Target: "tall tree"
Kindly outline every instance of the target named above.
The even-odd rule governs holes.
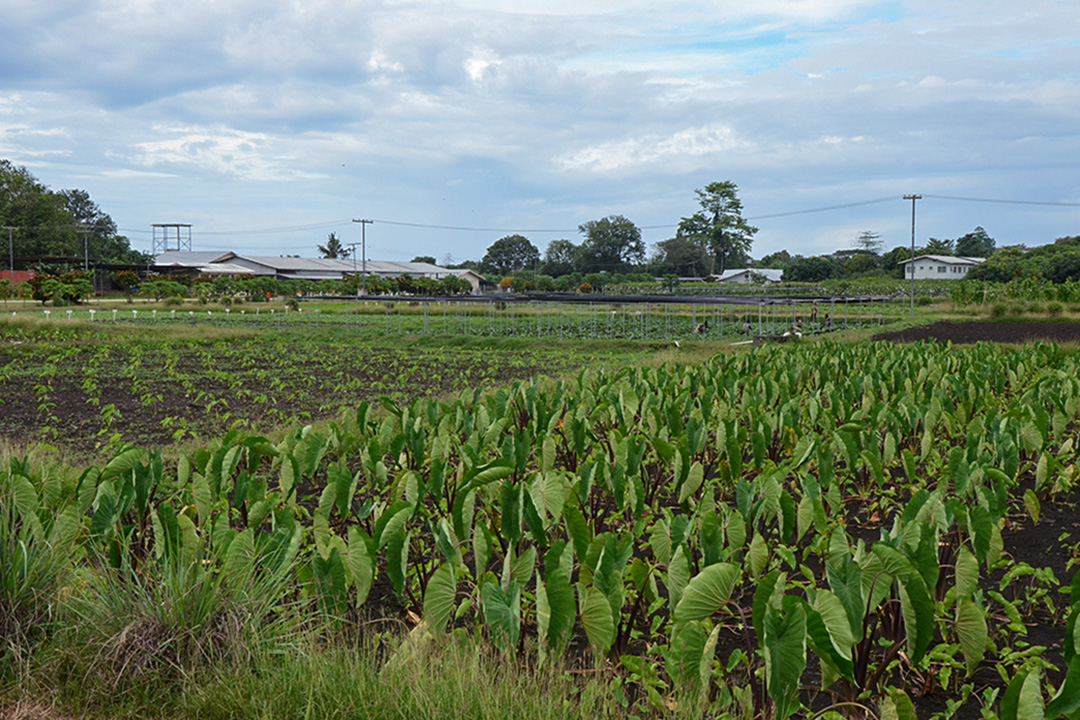
[[[424,255],[416,256],[410,261],[416,263],[425,263],[433,265],[437,264],[434,256]]]
[[[323,258],[332,259],[346,259],[350,256],[352,249],[344,246],[334,232],[330,232],[326,245],[319,245],[318,249]]]
[[[977,226],[973,231],[958,238],[955,243],[955,251],[958,256],[967,257],[989,257],[995,252],[995,240],[989,236],[984,228]]]
[[[150,259],[147,255],[131,248],[127,237],[117,234],[117,226],[110,216],[101,209],[91,198],[87,191],[79,189],[72,189],[59,192],[64,200],[64,206],[78,225],[77,234],[80,253],[86,253],[91,260],[120,263],[144,264]]]
[[[930,255],[950,256],[954,254],[954,248],[953,241],[949,239],[930,238],[923,250],[923,254]]]
[[[880,234],[870,230],[865,230],[855,239],[855,247],[863,252],[875,255],[879,254],[883,246],[883,241],[880,240]]]
[[[686,237],[677,237],[658,242],[655,260],[660,272],[664,274],[671,274],[681,277],[702,277],[707,274],[710,266],[710,257],[705,247],[700,243]]]
[[[557,239],[549,242],[545,251],[542,268],[544,273],[553,277],[558,277],[572,273],[575,269],[575,264],[579,250],[578,246],[568,239]]]
[[[642,264],[645,259],[645,245],[641,238],[641,232],[633,222],[621,215],[613,215],[594,221],[590,221],[579,226],[579,230],[586,236],[578,253],[578,271],[585,273],[610,272],[614,273],[629,271],[633,266]]]
[[[752,239],[758,228],[751,225],[742,217],[742,204],[737,195],[737,185],[731,181],[709,183],[705,188],[696,190],[701,210],[690,217],[682,219],[677,230],[677,237],[685,237],[700,243],[709,251],[712,259],[710,274],[722,274],[735,256],[748,254],[752,245]]]
[[[527,238],[519,234],[512,234],[499,239],[489,246],[485,255],[481,261],[481,267],[484,272],[495,274],[510,275],[524,269],[532,269],[539,260],[540,256],[539,251]]]

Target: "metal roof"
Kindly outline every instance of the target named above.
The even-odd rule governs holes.
[[[928,255],[920,255],[913,259],[916,261],[926,259],[944,263],[951,265],[973,265],[985,261],[985,258],[958,256]],[[912,262],[911,258],[897,262],[897,264],[903,264]]]

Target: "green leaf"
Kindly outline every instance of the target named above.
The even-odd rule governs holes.
[[[678,500],[680,504],[684,503],[700,489],[702,485],[704,477],[704,468],[700,462],[694,462],[690,469],[686,480],[680,489]]]
[[[333,547],[326,559],[316,553],[312,558],[312,570],[318,597],[319,603],[325,612],[336,617],[344,614],[345,606],[346,587],[345,580],[345,567],[337,547]]]
[[[423,616],[425,620],[435,633],[444,633],[448,622],[453,612],[454,601],[456,592],[456,582],[454,566],[449,563],[443,563],[431,576],[426,587],[423,600]]]
[[[1068,716],[1080,710],[1080,656],[1074,656],[1068,666],[1065,678],[1061,686],[1046,706],[1046,716],[1054,718],[1064,715]]]
[[[374,573],[374,563],[369,548],[368,541],[363,530],[354,526],[349,528],[349,541],[347,551],[347,562],[352,582],[356,589],[356,607],[360,607],[365,601],[373,585]]]
[[[482,608],[485,621],[489,627],[493,641],[497,648],[505,652],[513,651],[517,646],[520,634],[521,612],[520,604],[521,588],[516,582],[511,582],[509,589],[505,592],[496,582],[485,582],[481,589]]]
[[[958,597],[971,597],[978,587],[979,571],[979,562],[966,547],[961,547],[958,553],[955,565],[956,592]]]
[[[957,601],[956,612],[956,630],[967,669],[967,674],[969,678],[984,657],[988,636],[988,630],[984,611],[978,607],[970,597],[962,597]]]
[[[193,501],[195,506],[198,519],[201,524],[205,524],[209,518],[210,507],[212,503],[211,491],[208,483],[205,477],[201,474],[196,474],[191,487]]]
[[[700,688],[701,678],[701,667],[703,663],[708,637],[699,623],[687,623],[673,635],[666,657],[668,671],[672,678],[680,689],[691,692]]]
[[[1032,489],[1028,488],[1024,494],[1024,505],[1034,524],[1038,525],[1040,516],[1040,503],[1035,493]]]
[[[717,563],[707,567],[691,580],[684,590],[673,615],[674,625],[679,626],[684,623],[707,618],[727,604],[739,575],[739,570],[735,565],[728,563]]]
[[[668,566],[667,579],[667,586],[671,605],[677,606],[690,579],[691,570],[688,559],[685,553],[684,546],[680,544],[677,548]]]
[[[547,615],[546,633],[541,635],[553,658],[560,657],[570,638],[576,616],[573,588],[566,572],[561,565],[561,556],[565,549],[565,544],[561,540],[550,548],[545,555],[545,580],[543,584]]]
[[[772,607],[767,607],[764,622],[764,651],[768,694],[775,704],[776,712],[774,717],[785,720],[799,709],[799,683],[806,664],[806,639],[807,633],[805,612],[797,602],[785,602],[784,612],[779,611]],[[798,600],[792,596],[791,601]]]
[[[584,591],[584,598],[581,602],[580,614],[582,626],[590,643],[595,661],[598,665],[606,656],[615,638],[615,624],[610,605],[604,594],[595,588],[582,589],[579,585],[579,596]]]
[[[145,454],[145,450],[138,448],[129,448],[122,451],[109,460],[102,472],[99,482],[129,472],[138,464]]]
[[[754,537],[750,544],[747,554],[747,564],[752,577],[757,577],[767,567],[769,554],[768,546],[764,539],[763,535],[759,532]]]
[[[888,694],[882,698],[880,706],[880,720],[918,720],[914,705],[909,696],[902,690],[894,688],[888,688]]]

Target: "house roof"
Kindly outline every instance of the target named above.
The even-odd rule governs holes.
[[[928,255],[921,255],[914,258],[914,261],[924,260],[930,260],[939,262],[950,265],[974,265],[983,262],[985,258],[958,256]],[[904,264],[914,262],[910,258],[898,262],[898,264]]]
[[[718,276],[718,281],[723,282],[745,274],[756,274],[761,276],[770,282],[780,282],[784,273],[783,269],[759,268],[726,269],[722,274]]]
[[[180,251],[168,251],[155,256],[154,262],[156,266],[179,267],[196,267],[217,262],[223,262],[237,256],[233,252],[211,251],[200,251],[196,252]]]

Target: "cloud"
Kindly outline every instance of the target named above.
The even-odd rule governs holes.
[[[749,144],[737,138],[732,128],[719,126],[684,129],[667,136],[655,134],[589,146],[555,159],[556,164],[565,171],[583,170],[605,173],[643,166],[655,166],[660,165],[683,172],[690,171],[715,163],[718,155],[736,148],[749,148]]]

